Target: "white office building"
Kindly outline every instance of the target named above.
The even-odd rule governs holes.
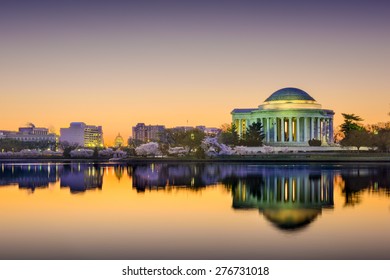
[[[69,128],[60,128],[60,143],[66,142],[72,145],[78,145],[84,147],[103,147],[103,137],[102,126],[87,125],[82,122],[71,122]]]

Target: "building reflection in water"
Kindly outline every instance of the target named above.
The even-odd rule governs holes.
[[[60,187],[68,187],[72,193],[78,193],[96,189],[102,189],[104,173],[114,176],[120,181],[126,173],[132,181],[132,187],[141,192],[147,190],[170,189],[177,187],[198,191],[204,188],[222,183],[233,196],[233,205],[234,209],[249,208],[259,209],[263,214],[271,220],[278,215],[286,216],[286,212],[293,213],[300,209],[300,213],[306,212],[308,216],[315,218],[324,208],[333,207],[333,184],[340,190],[345,198],[345,206],[353,206],[360,202],[362,193],[366,191],[380,195],[390,196],[390,165],[386,164],[366,165],[329,165],[268,165],[246,164],[205,164],[183,163],[179,164],[163,163],[133,165],[89,164],[78,163],[70,164],[12,164],[2,163],[0,167],[0,186],[7,186],[16,185],[21,189],[26,189],[33,193],[36,188],[47,188],[53,183],[60,181]],[[294,228],[287,223],[279,227]]]
[[[27,189],[33,192],[37,188],[48,188],[50,183],[54,183],[60,180],[60,187],[70,187],[71,193],[79,193],[94,189],[101,189],[103,184],[103,167],[99,165],[79,164],[68,164],[64,165],[60,164],[0,164],[0,186],[18,185],[19,189]]]
[[[164,189],[170,187],[185,187],[194,190],[198,190],[207,186],[215,185],[218,181],[219,176],[215,176],[214,171],[214,165],[194,164],[152,164],[146,165],[140,165],[132,166],[131,170],[128,170],[128,174],[132,174],[133,187],[139,192],[143,192],[147,189],[151,190],[156,189]]]
[[[1,164],[0,175],[0,186],[5,186],[17,184],[20,189],[26,189],[32,192],[37,188],[47,188],[50,183],[54,183],[58,180],[57,176],[58,172],[58,165],[42,164],[44,165],[33,164],[13,165]]]
[[[135,165],[132,170],[133,186],[138,191],[165,189],[172,186],[196,189],[220,183],[224,184],[227,189],[232,192],[233,204],[233,209],[258,209],[270,221],[279,228],[288,230],[299,229],[313,221],[325,208],[333,208],[333,182],[336,171],[310,166],[287,166],[289,167],[266,165],[247,165],[197,164],[178,165],[166,164]]]
[[[333,208],[333,172],[325,171],[319,171],[296,168],[289,168],[269,167],[256,178],[245,178],[238,180],[232,189],[233,203],[233,208],[238,209],[258,209],[271,222],[280,229],[291,230],[299,229],[312,222],[321,213],[323,208]]]
[[[102,189],[103,182],[103,178],[104,170],[102,166],[96,165],[71,164],[63,166],[62,173],[60,179],[60,187],[69,187],[72,194],[86,192],[84,191],[95,189]]]

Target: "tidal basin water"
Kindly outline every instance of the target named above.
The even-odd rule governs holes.
[[[155,164],[138,165],[86,164],[0,164],[0,259],[390,259],[390,165],[356,164],[311,164],[305,165],[255,164]]]

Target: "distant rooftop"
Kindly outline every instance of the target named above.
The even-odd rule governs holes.
[[[247,108],[243,109],[235,109],[231,112],[234,113],[249,113],[255,110],[258,110],[255,108]]]
[[[82,126],[86,126],[87,125],[83,122],[71,122],[70,124],[71,128],[73,126],[78,126],[78,127]]]

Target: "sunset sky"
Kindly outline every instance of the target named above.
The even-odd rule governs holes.
[[[285,87],[297,87],[306,91],[327,109],[334,109],[336,126],[342,121],[341,113],[355,113],[370,123],[390,120],[390,5],[385,1],[217,1],[213,0],[203,1],[99,1],[13,1],[0,1],[0,129],[15,130],[29,122],[45,127],[54,127],[56,131],[74,121],[82,121],[88,124],[102,125],[106,143],[111,143],[119,131],[126,139],[131,133],[131,127],[140,122],[170,126],[187,125],[203,125],[216,127],[231,121],[230,111],[235,108],[255,108],[276,90]]]

